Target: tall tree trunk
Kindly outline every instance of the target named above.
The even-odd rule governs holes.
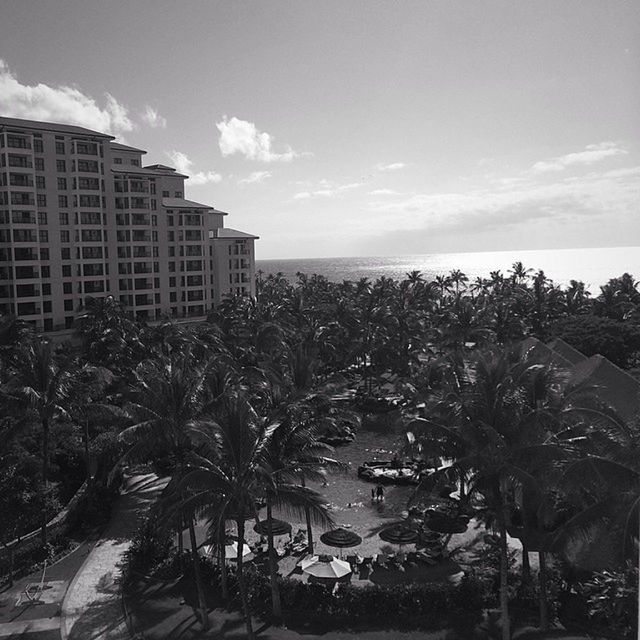
[[[225,535],[225,522],[223,518],[218,530],[218,562],[220,574],[221,588],[221,592],[222,598],[225,603],[228,603],[229,599],[228,580],[226,562]]]
[[[254,640],[254,635],[250,610],[248,604],[246,586],[244,582],[243,565],[243,552],[245,528],[245,522],[242,516],[237,520],[238,540],[237,575],[238,584],[247,631],[247,636],[248,640]]]
[[[540,622],[540,628],[544,631],[548,630],[549,626],[548,598],[547,589],[547,579],[546,556],[546,551],[540,550],[538,554],[539,556],[539,600]]]
[[[500,507],[501,511],[499,515],[500,551],[500,606],[501,614],[502,636],[502,640],[510,640],[510,624],[508,604],[508,551],[506,526],[507,516],[507,509],[501,499]]]
[[[41,535],[43,547],[47,544],[48,501],[48,486],[49,464],[49,422],[47,418],[42,418],[42,458],[42,486],[41,490],[42,498],[41,529]]]
[[[311,523],[311,516],[309,508],[305,505],[304,509],[305,513],[305,517],[307,529],[307,552],[312,556],[314,551],[313,544],[313,537]],[[301,486],[304,487],[306,486],[304,477],[302,475],[301,480]]]
[[[280,594],[277,576],[278,565],[274,545],[271,496],[267,491],[266,501],[268,547],[268,558],[272,600],[272,608],[273,624],[280,625],[282,621],[282,610]]]
[[[531,573],[528,547],[526,541],[522,539],[522,582],[527,585],[531,584]]]
[[[194,573],[202,626],[205,631],[209,629],[210,626],[203,585],[200,564],[200,560],[197,548],[194,523],[193,518],[189,517],[188,522]]]

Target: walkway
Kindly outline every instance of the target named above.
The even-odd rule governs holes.
[[[116,505],[109,527],[91,551],[70,584],[62,604],[60,633],[63,640],[126,640],[130,638],[125,621],[120,588],[121,562],[140,521],[164,484],[153,474],[129,477],[126,489]]]

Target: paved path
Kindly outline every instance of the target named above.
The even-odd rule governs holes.
[[[130,477],[124,492],[115,507],[109,527],[91,551],[70,584],[62,604],[60,632],[63,640],[127,640],[129,636],[122,605],[120,586],[121,566],[123,557],[130,544],[130,540],[142,518],[164,484],[153,474]]]

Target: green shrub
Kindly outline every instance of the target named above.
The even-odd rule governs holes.
[[[473,629],[482,618],[483,602],[481,585],[477,581],[466,578],[458,585],[439,583],[412,583],[393,585],[354,586],[348,583],[340,583],[335,591],[332,586],[304,582],[282,577],[279,581],[283,609],[289,622],[313,622],[331,628],[365,627],[439,629],[453,627],[466,630]],[[256,571],[247,571],[248,598],[253,614],[268,618],[270,614],[271,596],[268,576]]]

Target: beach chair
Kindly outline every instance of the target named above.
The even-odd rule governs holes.
[[[26,585],[24,590],[24,594],[28,601],[33,604],[39,604],[43,592],[45,587],[45,578],[47,565],[47,561],[45,558],[44,565],[41,580],[39,584],[35,585],[31,583]]]

